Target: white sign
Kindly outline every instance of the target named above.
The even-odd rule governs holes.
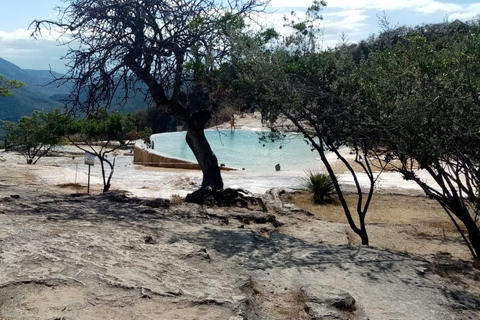
[[[89,153],[90,152],[85,152],[85,164],[93,166],[95,162],[95,154]]]

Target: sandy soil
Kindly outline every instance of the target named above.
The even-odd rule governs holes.
[[[423,196],[414,196],[382,193],[384,194],[375,194],[366,218],[367,228],[371,245],[382,248],[423,255],[431,255],[439,253],[446,253],[454,257],[467,260],[471,260],[471,255],[451,220],[436,202]],[[325,221],[341,223],[346,225],[346,230],[350,244],[360,245],[359,238],[348,228],[346,218],[341,206],[337,201],[324,205],[317,205],[313,203],[311,194],[304,192],[297,192],[289,198],[297,206],[315,215],[316,218]],[[354,209],[357,199],[356,195],[347,195],[347,201]]]

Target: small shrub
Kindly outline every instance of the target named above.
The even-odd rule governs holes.
[[[84,138],[80,135],[82,134],[77,133],[76,134],[70,135],[70,141],[72,142],[79,143],[84,141]]]
[[[141,137],[140,133],[137,131],[134,130],[127,132],[125,135],[126,140],[133,141],[140,139]]]
[[[321,173],[315,172],[311,170],[306,171],[306,175],[303,179],[304,185],[309,191],[313,193],[313,198],[314,202],[319,204],[323,204],[328,197],[335,193],[335,188],[331,178],[328,174]]]
[[[85,189],[86,187],[78,183],[65,183],[63,184],[58,184],[57,186],[61,188],[68,188],[73,189],[78,191],[79,190]]]

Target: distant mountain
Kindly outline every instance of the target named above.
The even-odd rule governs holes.
[[[56,84],[49,84],[53,78],[49,71],[29,70],[25,70],[20,68],[14,64],[0,58],[0,73],[10,80],[17,80],[26,84],[28,86],[15,90],[13,96],[9,97],[0,97],[0,120],[16,121],[21,117],[27,115],[31,115],[34,110],[39,110],[48,111],[62,106],[60,99],[67,96],[69,92],[69,88],[65,86],[57,88]],[[56,76],[60,76],[60,74],[52,73]]]
[[[44,70],[36,70],[22,69],[7,60],[0,58],[0,74],[9,80],[17,80],[26,84],[27,86],[14,90],[13,96],[9,97],[0,97],[0,120],[16,121],[23,116],[30,116],[34,110],[49,111],[56,108],[63,107],[62,99],[68,96],[71,88],[69,85],[65,85],[59,86],[58,83],[51,83],[55,76],[60,78],[61,74]],[[145,108],[146,104],[140,95],[129,100],[125,106],[121,108],[112,108],[124,112],[133,112]]]

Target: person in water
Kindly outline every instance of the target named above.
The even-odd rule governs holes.
[[[231,131],[234,131],[235,129],[235,119],[233,113],[230,120],[231,127]]]

